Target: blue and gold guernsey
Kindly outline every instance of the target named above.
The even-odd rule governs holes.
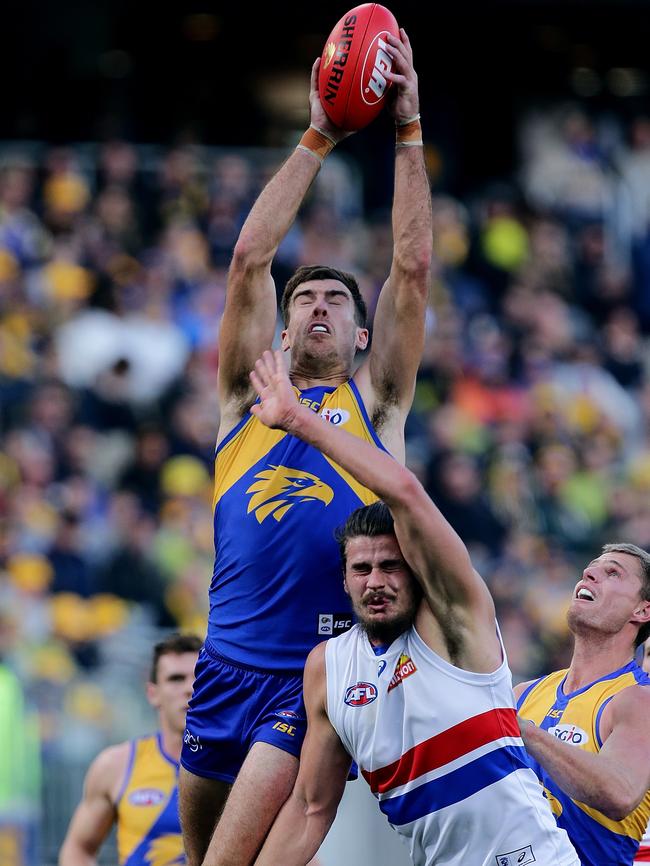
[[[214,511],[215,563],[211,586],[208,640],[220,655],[237,663],[269,671],[302,671],[307,654],[317,642],[347,630],[352,624],[351,607],[344,591],[340,558],[334,532],[356,508],[375,502],[377,497],[315,448],[284,432],[267,428],[249,412],[220,444],[216,453]],[[296,392],[301,402],[356,436],[384,448],[373,429],[355,383],[350,380],[337,387],[315,387]]]
[[[186,863],[178,813],[178,764],[164,752],[160,733],[132,740],[129,762],[121,791],[116,801],[118,862],[122,866],[179,866]]]
[[[564,741],[592,753],[598,753],[602,746],[600,726],[603,711],[608,702],[623,689],[633,684],[650,685],[650,677],[633,661],[623,667],[570,694],[563,691],[567,670],[558,671],[531,684],[521,695],[518,704],[519,714]],[[544,787],[558,824],[566,830],[584,866],[625,866],[632,863],[650,816],[650,791],[633,812],[620,822],[612,820],[593,808],[572,799],[562,791],[544,769],[531,758],[533,766]]]

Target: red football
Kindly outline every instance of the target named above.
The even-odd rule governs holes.
[[[324,47],[319,72],[319,87],[320,99],[325,111],[334,124],[347,131],[356,131],[370,123],[382,109],[391,84],[382,73],[391,69],[392,60],[385,39],[387,32],[399,37],[399,27],[393,14],[385,7],[376,3],[366,3],[353,8],[343,16],[333,29]]]

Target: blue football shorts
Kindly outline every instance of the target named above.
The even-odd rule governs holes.
[[[200,652],[195,670],[194,690],[187,715],[181,758],[181,765],[195,775],[222,780],[230,783],[234,781],[252,745],[257,742],[268,743],[299,758],[307,726],[302,694],[302,674],[275,674],[238,664],[220,656],[207,640]]]

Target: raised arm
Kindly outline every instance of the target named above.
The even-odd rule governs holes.
[[[393,256],[390,274],[382,289],[374,318],[372,347],[367,361],[355,378],[371,414],[386,420],[381,430],[382,440],[396,456],[402,457],[394,441],[395,427],[400,431],[412,403],[416,374],[423,350],[425,313],[429,291],[432,250],[432,221],[430,189],[424,159],[419,117],[418,79],[413,64],[412,49],[407,35],[402,28],[400,40],[388,34],[387,39],[393,54],[393,70],[385,75],[395,84],[396,96],[391,107],[398,135],[395,156],[395,174],[392,216],[393,240]]]
[[[605,707],[601,720],[604,743],[600,753],[593,754],[564,742],[530,722],[521,722],[522,736],[527,750],[544,768],[562,790],[574,799],[601,812],[611,820],[621,820],[638,806],[650,786],[650,727],[647,722],[650,717],[650,688],[632,685],[619,693]]]
[[[415,475],[383,451],[325,420],[299,403],[289,380],[281,353],[266,352],[256,363],[250,378],[261,400],[251,409],[266,426],[283,429],[311,444],[374,492],[388,505],[394,518],[396,534],[404,556],[423,588],[431,609],[436,613],[452,612],[462,637],[467,637],[467,662],[470,666],[477,659],[492,669],[502,658],[494,626],[494,605],[485,583],[473,568],[466,546],[429,497]]]
[[[96,856],[102,844],[107,837],[117,817],[114,799],[114,795],[126,770],[129,751],[129,743],[124,743],[107,749],[100,753],[88,769],[84,783],[82,798],[74,813],[59,854],[58,866],[96,866]]]
[[[311,125],[300,146],[296,148],[263,190],[253,206],[243,226],[235,247],[228,275],[226,300],[219,338],[220,356],[218,382],[221,410],[220,441],[249,409],[255,398],[247,376],[253,364],[263,350],[271,346],[275,330],[277,311],[276,291],[271,274],[271,265],[278,247],[293,223],[303,200],[321,166],[323,154],[348,134],[337,128],[330,122],[321,105],[318,90],[318,69],[321,60],[317,59],[312,67],[310,93]]]
[[[325,644],[321,643],[309,654],[304,673],[304,697],[308,720],[307,734],[301,751],[299,772],[292,792],[278,815],[254,866],[305,866],[317,852],[333,821],[343,792],[351,761],[327,716],[326,703]]]

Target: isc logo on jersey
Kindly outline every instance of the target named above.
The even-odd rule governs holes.
[[[384,96],[388,83],[384,75],[385,71],[390,71],[392,66],[392,60],[388,52],[388,48],[382,36],[385,36],[387,31],[381,31],[370,44],[364,63],[364,70],[361,79],[361,94],[364,102],[369,105],[375,105]]]
[[[345,704],[351,707],[360,707],[365,706],[373,702],[377,697],[378,693],[375,685],[367,682],[359,682],[354,685],[347,688],[344,699]]]
[[[347,631],[352,627],[352,619],[350,615],[345,613],[336,613],[332,614],[318,614],[318,627],[317,631],[319,635],[332,636],[336,636],[342,634]]]
[[[586,744],[589,740],[588,734],[582,729],[574,725],[566,724],[554,726],[547,730],[561,741],[566,742],[572,745],[580,746]]]

